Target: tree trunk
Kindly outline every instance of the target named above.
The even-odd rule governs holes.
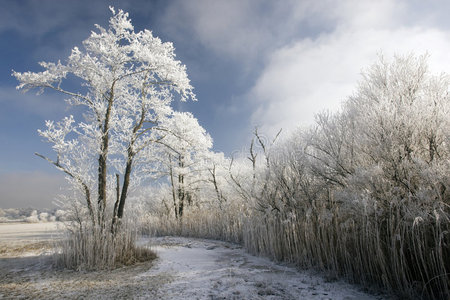
[[[77,176],[72,173],[67,169],[61,166],[58,158],[56,162],[38,153],[34,154],[44,159],[56,166],[57,168],[61,170],[66,174],[73,178],[82,186],[87,204],[93,227],[94,225],[95,227],[95,218],[94,211],[92,206],[91,197],[90,191],[88,187],[82,180],[79,176]]]
[[[112,107],[114,100],[114,88],[116,81],[114,81],[111,87],[110,94],[108,100],[108,104],[104,122],[102,128],[102,138],[101,149],[98,161],[99,165],[98,166],[98,220],[100,225],[104,228],[105,217],[105,213],[107,193],[107,162],[109,143],[109,124]]]
[[[118,207],[120,200],[120,175],[116,173],[116,201],[114,206],[112,223],[111,228],[111,232],[114,233],[115,231],[115,224],[117,220],[116,220],[118,216],[117,217],[118,211]]]
[[[219,189],[217,182],[216,173],[216,165],[214,164],[212,170],[209,170],[212,177],[212,179],[211,181],[213,184],[216,194],[219,204],[220,210],[222,207],[222,201],[225,200],[222,194]]]
[[[185,195],[184,180],[184,175],[180,174],[178,176],[178,184],[179,182],[178,189],[178,197],[179,203],[178,210],[178,214],[180,218],[183,216],[184,206]],[[180,154],[179,159],[179,167],[182,168],[184,167],[183,158]]]
[[[184,205],[184,194],[181,188],[179,188],[178,191],[179,202],[178,209],[178,214],[181,219],[183,215]]]
[[[106,204],[106,194],[107,172],[107,167],[106,158],[107,156],[104,150],[102,148],[102,152],[99,157],[98,162],[99,165],[98,170],[98,223],[103,225],[104,223],[104,216]]]
[[[126,168],[124,176],[124,180],[121,193],[120,200],[118,207],[117,218],[120,220],[123,216],[124,208],[126,200],[130,181],[130,177],[132,170],[133,159],[134,153],[129,147],[128,152],[128,158],[126,166]]]
[[[173,169],[171,163],[171,157],[169,154],[169,159],[170,161],[169,166],[169,170],[171,185],[173,202],[175,217],[177,220],[178,218],[178,209],[177,205],[175,188],[173,174]]]

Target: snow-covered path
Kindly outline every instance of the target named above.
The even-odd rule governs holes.
[[[0,253],[0,299],[184,299],[348,299],[384,299],[383,297],[365,294],[357,287],[341,282],[329,282],[311,272],[300,272],[293,268],[274,263],[267,259],[249,255],[238,245],[217,241],[173,237],[143,238],[138,242],[143,246],[148,246],[155,250],[159,256],[157,260],[110,271],[80,272],[53,269],[48,239],[59,231],[55,225],[48,224],[41,231],[38,226],[34,228],[25,224],[16,224],[16,235],[13,226],[0,227],[0,248],[5,247]]]
[[[276,264],[267,259],[253,256],[248,254],[240,247],[232,244],[215,241],[168,237],[152,239],[151,241],[160,258],[152,269],[142,275],[166,274],[171,276],[172,281],[164,287],[164,298],[169,299],[349,299],[359,299],[363,300],[374,299],[383,299],[358,291],[357,287],[341,282],[327,282],[321,277],[308,272],[299,272],[293,268]]]

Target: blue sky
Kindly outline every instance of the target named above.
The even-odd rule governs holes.
[[[206,0],[138,1],[0,0],[0,207],[49,206],[64,181],[63,177],[46,162],[34,156],[33,152],[50,153],[49,145],[42,142],[36,131],[44,126],[44,120],[51,119],[57,120],[70,113],[63,100],[52,92],[37,96],[32,92],[22,94],[14,89],[17,84],[10,71],[40,71],[37,62],[63,60],[69,55],[71,48],[87,38],[96,23],[105,27],[110,16],[109,5],[128,11],[136,30],[149,29],[162,40],[174,42],[177,56],[186,66],[199,101],[194,103],[178,104],[178,109],[192,111],[214,139],[214,149],[230,155],[247,145],[253,126],[259,126],[261,132],[270,136],[282,128],[285,135],[298,126],[306,126],[314,121],[314,114],[325,109],[336,110],[341,102],[355,90],[361,71],[377,60],[377,54],[382,53],[388,58],[394,54],[429,53],[431,70],[435,72],[450,71],[450,22],[447,17],[450,6],[447,1],[371,1],[285,0],[281,1],[261,0],[240,0],[222,1]]]

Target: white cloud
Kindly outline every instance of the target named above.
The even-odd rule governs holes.
[[[374,28],[385,28],[394,27],[400,25],[401,20],[404,19],[407,9],[402,1],[384,0],[373,1],[367,0],[349,0],[345,1],[333,1],[324,11],[325,14],[330,14],[336,21],[336,25],[347,27],[349,30],[361,28],[369,29]]]
[[[281,127],[285,130],[313,123],[314,114],[325,109],[336,110],[344,99],[351,95],[357,86],[361,71],[377,60],[377,54],[382,53],[389,57],[395,54],[423,53],[428,52],[431,56],[430,62],[434,70],[450,70],[450,60],[446,57],[450,49],[449,34],[439,5],[435,4],[424,7],[420,1],[368,0],[349,0],[343,1],[329,0],[281,1],[217,1],[198,0],[172,2],[163,17],[168,31],[194,43],[198,43],[224,60],[231,59],[240,65],[244,74],[257,74],[256,78],[242,77],[244,81],[248,79],[253,83],[245,94],[235,96],[253,105],[249,127],[260,126],[262,131],[273,134]],[[240,103],[236,103],[236,107],[241,108]]]
[[[357,86],[361,71],[376,61],[379,52],[389,57],[395,54],[423,53],[427,52],[431,55],[430,64],[432,72],[450,71],[450,33],[437,28],[402,24],[402,19],[407,11],[403,5],[398,5],[391,1],[382,1],[375,5],[357,1],[349,1],[340,6],[330,7],[324,13],[328,18],[336,21],[334,29],[315,38],[302,38],[269,54],[269,61],[247,96],[254,104],[256,108],[252,116],[252,123],[262,126],[262,130],[272,134],[281,129],[292,129],[299,125],[311,124],[314,118],[314,114],[325,109],[336,110],[342,100],[351,95]]]

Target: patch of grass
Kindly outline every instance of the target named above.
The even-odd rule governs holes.
[[[53,243],[49,241],[43,241],[39,242],[36,242],[16,244],[1,244],[0,247],[0,256],[13,256],[20,255],[27,252],[33,252],[51,250],[53,247]]]
[[[148,248],[144,247],[136,247],[134,250],[129,252],[129,256],[127,257],[122,257],[120,261],[117,261],[118,264],[121,264],[127,266],[133,265],[139,263],[147,262],[152,261],[157,258],[157,257],[156,253],[152,250]]]

